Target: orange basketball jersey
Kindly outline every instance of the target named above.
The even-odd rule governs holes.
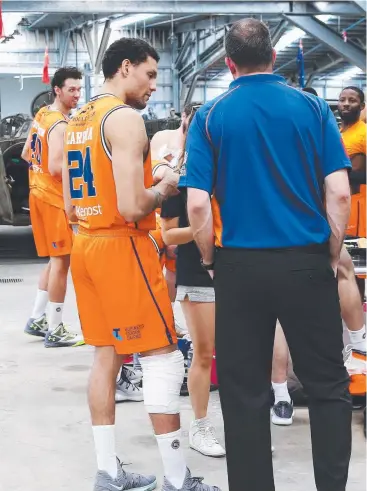
[[[151,213],[138,222],[129,224],[120,214],[118,210],[115,184],[111,162],[112,158],[110,149],[104,137],[104,124],[109,115],[116,110],[129,107],[118,98],[110,94],[103,94],[93,98],[82,108],[76,114],[68,124],[65,137],[65,143],[68,166],[71,198],[80,226],[92,230],[121,228],[130,227],[144,231],[154,230],[156,226],[155,212]],[[144,183],[146,188],[153,185],[150,151],[144,163]]]
[[[68,118],[58,110],[52,110],[48,107],[44,107],[37,113],[32,124],[31,131],[31,142],[29,156],[30,171],[29,176],[30,187],[32,194],[48,204],[55,206],[59,208],[64,208],[62,184],[61,178],[54,177],[50,174],[48,165],[49,155],[49,136],[52,130],[59,124],[67,124]]]

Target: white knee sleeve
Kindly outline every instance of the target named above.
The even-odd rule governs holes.
[[[179,404],[180,391],[184,376],[185,371],[184,364],[184,359],[181,351],[178,350],[171,353],[151,356],[140,357],[140,361],[143,369],[144,397],[144,403],[149,414],[176,414],[180,413]]]

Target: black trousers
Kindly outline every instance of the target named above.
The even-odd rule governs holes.
[[[315,481],[318,491],[345,491],[351,450],[351,417],[352,405],[349,390],[349,377],[343,363],[342,325],[336,279],[330,264],[327,248],[316,247],[311,249],[265,251],[257,250],[220,249],[216,254],[215,279],[216,303],[216,352],[221,401],[224,421],[229,482],[229,491],[246,491],[247,487],[253,491],[274,491],[271,445],[270,420],[270,395],[272,358],[276,320],[280,321],[288,343],[295,371],[309,397],[309,408]]]

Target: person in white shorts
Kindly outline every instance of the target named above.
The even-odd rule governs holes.
[[[207,416],[209,398],[211,370],[214,349],[215,331],[215,297],[213,281],[209,274],[202,266],[200,260],[200,254],[193,240],[193,235],[187,219],[186,204],[186,194],[183,189],[180,194],[167,200],[163,204],[161,212],[163,239],[167,245],[177,245],[176,275],[177,293],[176,299],[180,302],[193,344],[193,358],[188,377],[188,387],[195,418],[190,427],[189,438],[190,447],[207,456],[216,457],[225,456],[225,451],[216,438],[215,430]],[[196,109],[201,106],[197,105],[192,107],[187,126],[189,126]],[[183,158],[179,158],[178,169],[183,164]]]

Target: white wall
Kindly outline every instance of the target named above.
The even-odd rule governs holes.
[[[30,108],[33,98],[41,92],[47,90],[48,86],[42,84],[41,78],[24,79],[23,84],[23,91],[20,90],[20,80],[12,77],[8,77],[4,78],[0,78],[0,87],[1,119],[9,115],[20,113],[30,114]]]

